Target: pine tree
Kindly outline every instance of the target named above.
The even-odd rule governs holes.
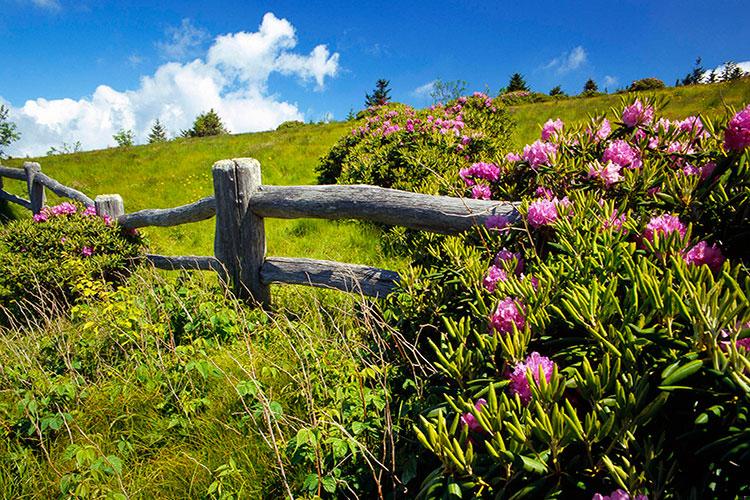
[[[202,137],[228,134],[229,132],[225,127],[219,115],[211,108],[209,111],[201,114],[196,117],[192,128],[186,131],[182,131],[181,134],[184,137]]]
[[[562,90],[559,84],[550,90],[549,95],[552,96],[564,96],[565,94]]]
[[[380,106],[388,103],[390,99],[389,92],[390,94],[389,84],[389,80],[379,79],[376,83],[376,88],[372,94],[366,94],[365,107]]]
[[[523,77],[520,73],[514,73],[510,78],[509,83],[505,92],[525,91],[529,91],[529,88]]]
[[[697,57],[693,70],[684,77],[681,82],[682,85],[689,85],[700,84],[706,69],[702,65],[702,61],[701,57]]]
[[[584,85],[583,90],[583,95],[592,95],[598,93],[598,86],[594,80],[590,78],[589,78]]]
[[[150,144],[162,142],[166,142],[168,140],[166,131],[165,127],[161,124],[160,120],[157,118],[154,123],[148,136],[148,143]]]

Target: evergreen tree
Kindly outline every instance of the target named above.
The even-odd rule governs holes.
[[[598,86],[595,81],[591,78],[589,78],[584,85],[583,90],[583,95],[592,95],[598,93]]]
[[[529,91],[529,88],[523,77],[520,73],[514,73],[510,78],[509,83],[506,89],[506,92],[525,91]]]
[[[121,129],[120,131],[113,136],[119,147],[129,147],[134,145],[134,134],[132,130]]]
[[[693,70],[684,77],[681,82],[681,85],[689,85],[700,84],[706,69],[702,65],[702,61],[701,57],[698,57],[695,62]]]
[[[560,86],[561,85],[557,85],[551,89],[549,93],[550,96],[564,96],[565,94],[562,90]]]
[[[181,134],[184,137],[202,137],[228,134],[229,132],[225,127],[219,115],[212,109],[197,116],[191,129],[186,131],[182,131]]]
[[[376,88],[372,94],[366,94],[365,107],[380,106],[388,103],[390,99],[389,92],[390,94],[389,81],[390,80],[380,79],[376,81]]]
[[[160,120],[157,118],[154,123],[148,136],[148,143],[150,144],[162,142],[166,142],[168,140],[166,131],[165,127],[161,124]]]
[[[3,148],[9,145],[20,138],[20,134],[16,130],[16,124],[8,120],[9,108],[4,105],[0,105],[0,158],[4,157],[5,155]]]
[[[736,63],[732,61],[728,61],[724,63],[724,67],[721,76],[722,81],[730,81],[739,79],[743,77],[744,73],[740,67]]]

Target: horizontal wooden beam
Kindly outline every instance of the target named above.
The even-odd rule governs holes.
[[[220,271],[222,268],[221,264],[215,257],[209,256],[167,256],[155,254],[146,254],[146,259],[156,268],[168,270],[178,270],[182,269],[189,270]]]
[[[15,203],[31,211],[31,203],[30,201],[2,190],[0,190],[0,200],[4,200],[10,202]]]
[[[60,197],[66,197],[80,202],[88,206],[93,206],[95,201],[80,191],[62,184],[56,180],[43,173],[39,172],[34,177],[35,181],[40,183]]]
[[[119,224],[127,228],[137,228],[149,226],[158,226],[163,227],[179,225],[209,219],[215,215],[216,209],[215,198],[211,196],[186,205],[165,209],[147,209],[123,215],[117,219]]]
[[[389,294],[394,289],[400,278],[397,272],[368,266],[313,259],[299,258],[271,257],[266,259],[261,269],[261,280],[264,284],[279,283],[294,284],[336,289],[348,292],[361,293],[366,296],[383,297]]]
[[[452,234],[464,231],[475,225],[482,225],[489,216],[506,216],[511,222],[518,219],[517,202],[491,201],[428,195],[365,185],[312,185],[308,186],[263,186],[250,197],[250,209],[261,217],[292,218],[354,219],[441,233]]]
[[[26,175],[24,169],[6,167],[0,165],[0,177],[5,177],[20,180],[26,180]]]

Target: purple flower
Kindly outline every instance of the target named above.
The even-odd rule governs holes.
[[[549,141],[551,137],[556,137],[562,132],[564,125],[563,121],[559,119],[554,120],[550,119],[544,124],[542,129],[541,138],[544,141]]]
[[[631,499],[631,497],[626,491],[621,489],[618,489],[605,496],[599,493],[593,494],[592,500],[648,500],[648,497],[645,495],[637,495]]]
[[[690,116],[677,123],[680,129],[684,132],[689,132],[697,137],[703,137],[707,135],[704,130],[702,122],[700,118],[696,116]]]
[[[534,381],[539,385],[540,377],[540,367],[546,381],[549,382],[555,366],[555,363],[548,358],[539,354],[538,352],[533,352],[526,358],[525,362],[518,362],[514,367],[512,372],[509,377],[510,379],[509,389],[511,394],[518,394],[523,404],[529,404],[532,395],[527,373],[531,374]]]
[[[633,147],[621,138],[610,143],[604,153],[601,162],[605,164],[610,161],[622,167],[627,167],[633,169],[639,168],[642,164],[638,150]]]
[[[481,425],[477,420],[475,416],[470,412],[465,412],[461,417],[461,422],[464,427],[468,427],[470,433],[480,433],[484,431],[483,427]],[[487,404],[486,400],[482,398],[477,400],[474,406],[476,412],[480,412],[483,407]]]
[[[622,120],[625,125],[629,127],[634,127],[638,125],[647,125],[652,122],[654,114],[654,108],[651,106],[644,106],[638,98],[633,104],[625,108],[622,114]]]
[[[519,154],[511,152],[506,155],[506,161],[511,162],[516,162],[521,161],[522,158]]]
[[[51,215],[55,216],[76,214],[77,210],[76,206],[69,202],[64,202],[60,204],[49,208]]]
[[[651,218],[643,233],[643,238],[653,243],[655,235],[659,234],[661,237],[665,237],[673,232],[677,231],[682,239],[685,235],[686,231],[685,225],[681,222],[677,216],[666,214],[660,216]]]
[[[507,275],[504,269],[495,265],[491,265],[486,275],[483,280],[483,285],[486,290],[491,293],[495,291],[498,282],[503,282],[507,280]]]
[[[96,216],[97,214],[95,206],[88,205],[85,209],[82,214],[84,216]]]
[[[725,259],[720,248],[715,245],[710,245],[710,247],[706,241],[701,241],[694,246],[684,255],[684,259],[687,264],[696,266],[707,265],[713,272],[717,272],[719,270]]]
[[[33,220],[38,223],[47,221],[49,217],[49,214],[46,209],[44,209],[38,213],[33,215]]]
[[[535,191],[535,196],[539,198],[552,199],[554,198],[554,192],[550,189],[542,186],[538,186]]]
[[[622,168],[623,167],[610,161],[609,161],[604,165],[594,160],[589,166],[589,178],[600,178],[604,183],[607,188],[613,184],[622,180],[623,178],[620,173]]]
[[[491,318],[491,325],[494,330],[501,333],[512,333],[514,324],[517,329],[522,329],[525,324],[525,319],[523,311],[523,306],[520,301],[517,301],[510,297],[507,297],[500,301],[494,313]]]
[[[534,168],[540,165],[547,165],[551,164],[557,151],[557,145],[550,143],[537,140],[533,143],[524,147],[522,155],[523,160],[527,161],[532,168]]]
[[[506,228],[509,224],[509,220],[507,217],[500,215],[491,215],[486,218],[484,224],[487,229],[494,229],[501,230]]]
[[[624,231],[623,226],[626,220],[626,216],[624,214],[620,215],[618,214],[618,210],[614,209],[613,213],[609,219],[604,221],[602,225],[602,229],[612,229],[615,231]]]
[[[513,271],[516,275],[520,275],[524,269],[524,262],[519,252],[514,253],[504,248],[498,252],[494,259],[493,264],[496,266],[504,267],[504,263],[513,261],[515,259],[517,263],[515,268]]]
[[[472,189],[472,198],[476,199],[489,200],[491,199],[491,191],[490,187],[485,185],[477,184]]]
[[[92,247],[88,246],[84,246],[81,250],[81,255],[85,257],[89,257],[93,255],[94,251]]]
[[[742,150],[750,145],[750,104],[731,118],[727,126],[725,133],[724,147],[728,150],[733,150],[738,151]]]
[[[566,204],[556,198],[552,200],[544,199],[539,199],[531,203],[528,208],[527,218],[532,227],[537,228],[551,224],[558,219],[558,215],[557,204]]]
[[[473,186],[475,183],[474,179],[482,179],[491,182],[499,180],[500,170],[496,165],[491,163],[477,162],[466,168],[460,169],[459,175],[468,186]]]

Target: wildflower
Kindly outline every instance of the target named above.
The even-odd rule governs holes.
[[[531,203],[528,208],[527,218],[532,227],[537,228],[543,226],[552,224],[559,216],[557,208],[558,205],[569,206],[570,204],[566,197],[561,200],[555,198],[551,200],[545,199],[539,199]]]
[[[493,183],[499,179],[500,169],[495,164],[491,163],[477,162],[466,168],[460,169],[459,174],[466,184],[470,186],[474,185],[474,179],[482,179]]]
[[[631,497],[626,491],[621,489],[618,489],[605,496],[599,493],[593,494],[592,500],[648,500],[648,497],[645,495],[637,495],[631,499]]]
[[[542,129],[541,138],[543,141],[547,141],[554,137],[559,136],[563,129],[564,123],[559,118],[554,121],[550,119],[544,124]]]
[[[606,163],[610,161],[622,167],[627,167],[633,169],[641,168],[642,164],[638,150],[633,147],[625,141],[621,139],[617,139],[609,144],[602,157],[602,163]]]
[[[548,188],[542,186],[538,186],[535,191],[535,196],[540,198],[551,199],[555,196],[552,190]]]
[[[472,198],[476,199],[489,200],[491,199],[491,190],[489,186],[477,184],[472,189]]]
[[[648,125],[653,121],[654,109],[652,106],[644,106],[638,98],[633,104],[625,108],[622,114],[622,122],[628,127],[634,127],[640,125]]]
[[[683,167],[682,172],[686,175],[700,175],[701,180],[705,180],[709,178],[713,172],[716,167],[715,162],[708,162],[702,166],[695,166],[691,164],[687,164]]]
[[[483,285],[486,290],[491,293],[495,291],[498,282],[505,282],[507,279],[507,275],[504,269],[493,264],[488,270],[487,274],[483,280]]]
[[[47,221],[49,217],[49,213],[45,210],[43,210],[38,213],[33,215],[33,220],[38,223]]]
[[[609,160],[604,166],[599,161],[595,161],[590,164],[589,175],[590,178],[599,178],[604,182],[605,187],[609,187],[613,184],[622,180],[623,178],[620,173],[622,168],[622,166],[616,164]]]
[[[604,140],[610,135],[611,131],[611,126],[609,121],[605,117],[602,121],[598,129],[595,134],[595,139],[598,141]]]
[[[506,155],[506,161],[511,162],[516,162],[521,161],[522,158],[519,154],[511,152]]]
[[[727,126],[725,133],[724,147],[729,150],[739,151],[750,146],[750,104],[731,118]]]
[[[522,156],[523,160],[527,161],[532,168],[534,168],[540,165],[547,165],[551,164],[557,151],[557,145],[537,140],[530,145],[524,146]]]
[[[81,250],[81,255],[85,257],[89,257],[93,255],[94,252],[92,247],[88,246],[84,246]]]
[[[491,215],[486,218],[484,224],[487,229],[495,229],[500,230],[505,228],[508,226],[510,221],[507,217],[500,215]]]
[[[643,233],[643,238],[653,243],[655,235],[659,233],[661,237],[666,237],[671,233],[677,231],[682,239],[685,235],[686,231],[685,225],[681,222],[677,216],[666,214],[660,216],[651,218]]]
[[[477,420],[475,416],[470,412],[465,412],[461,417],[461,422],[464,427],[468,427],[469,432],[476,433],[480,433],[484,431],[483,427],[481,425]],[[483,398],[479,398],[474,406],[475,411],[479,412],[488,402]]]
[[[95,206],[90,205],[85,208],[85,209],[82,213],[83,216],[93,216],[97,215],[96,209]]]
[[[525,319],[523,311],[523,305],[509,296],[499,302],[495,312],[491,318],[491,327],[495,330],[501,333],[509,333],[513,332],[513,324],[520,330],[525,324]]]
[[[523,272],[524,266],[524,262],[519,253],[515,253],[504,248],[498,252],[493,262],[495,266],[503,267],[505,262],[509,262],[515,259],[517,263],[514,272],[518,275]]]
[[[713,272],[717,272],[720,268],[725,259],[725,258],[720,248],[715,245],[708,245],[706,241],[701,241],[694,246],[684,255],[684,259],[687,264],[699,266],[704,264],[708,266]]]
[[[77,210],[76,206],[69,202],[64,202],[56,206],[50,207],[50,211],[52,216],[69,215],[76,214]]]
[[[514,367],[512,372],[509,377],[510,379],[509,389],[512,394],[518,394],[523,404],[528,404],[531,399],[531,390],[527,373],[530,372],[535,383],[539,385],[540,377],[540,367],[547,383],[549,382],[555,366],[555,363],[548,358],[539,354],[538,352],[533,352],[526,358],[525,362],[518,362]]]
[[[696,116],[690,116],[675,124],[684,132],[688,132],[698,137],[703,137],[707,135],[703,128],[702,122],[700,118]]]

